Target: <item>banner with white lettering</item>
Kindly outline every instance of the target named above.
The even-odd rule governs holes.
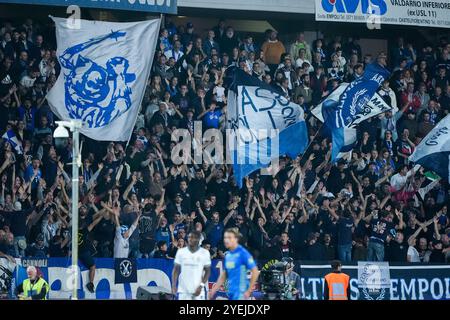
[[[344,265],[342,270],[350,276],[351,300],[450,300],[450,265],[414,264],[389,264],[390,286],[382,288],[378,291],[358,287],[358,265],[354,263]],[[136,259],[137,283],[115,283],[115,276],[114,259],[101,258],[96,260],[96,272],[94,280],[95,293],[90,293],[84,288],[89,278],[89,271],[84,266],[80,266],[81,271],[79,289],[79,299],[135,299],[137,288],[141,286],[158,286],[171,290],[171,276],[173,265],[173,259]],[[26,277],[26,265],[38,265],[38,271],[48,282],[50,286],[49,299],[69,299],[72,293],[71,284],[70,258],[51,258],[50,259],[22,260],[23,264],[19,262],[13,277],[13,283],[20,284]],[[323,300],[324,276],[331,271],[330,265],[323,262],[315,262],[295,261],[295,271],[301,275],[301,283],[300,294],[303,299],[312,300]],[[209,288],[216,282],[223,267],[221,260],[213,260],[209,282]],[[220,295],[222,299],[226,296],[222,288]],[[257,291],[255,295],[262,296]],[[258,263],[260,270],[262,265]]]
[[[450,300],[450,265],[414,264],[415,265],[401,264],[389,264],[390,283],[389,287],[383,287],[376,290],[367,287],[361,288],[358,284],[358,272],[359,268],[356,263],[352,263],[343,265],[342,271],[350,276],[351,300]],[[323,296],[324,276],[332,271],[330,265],[311,262],[302,262],[301,269],[303,298],[309,300],[323,300]]]
[[[362,108],[360,112],[356,115],[351,124],[351,126],[357,125],[366,120],[372,117],[374,117],[382,113],[392,110],[392,107],[388,105],[378,93],[375,94]],[[323,106],[324,101],[328,101],[332,100],[338,102],[341,96],[350,84],[348,83],[342,83],[339,87],[334,90],[327,98],[311,110],[312,115],[318,119],[319,121],[324,122],[324,115],[322,114]]]
[[[233,80],[228,94],[227,125],[233,134],[228,139],[234,142],[228,144],[228,153],[233,156],[233,173],[238,186],[242,187],[243,178],[255,171],[269,166],[270,162],[276,160],[281,156],[286,155],[293,158],[304,152],[308,144],[308,134],[304,116],[304,110],[298,105],[287,99],[281,89],[275,88],[235,67],[233,71]]]
[[[366,23],[369,29],[379,29],[383,24],[406,25],[435,27],[450,28],[450,2],[447,0],[315,0],[315,9],[316,21],[326,21],[354,23]]]
[[[448,115],[440,121],[424,138],[415,149],[413,154],[409,158],[410,161],[423,166],[423,167],[436,173],[441,177],[450,180],[450,115]]]

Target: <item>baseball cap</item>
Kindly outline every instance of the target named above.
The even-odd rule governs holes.
[[[188,29],[194,28],[194,26],[192,22],[188,22],[186,26],[187,26]]]

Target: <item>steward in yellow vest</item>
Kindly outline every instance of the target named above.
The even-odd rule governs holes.
[[[47,282],[42,278],[37,275],[37,271],[35,267],[31,266],[27,268],[28,279],[25,279],[21,285],[16,288],[16,293],[19,297],[20,300],[47,300],[47,295],[49,291],[49,286]]]

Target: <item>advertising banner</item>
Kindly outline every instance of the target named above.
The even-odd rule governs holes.
[[[354,263],[344,265],[342,270],[350,276],[351,300],[450,300],[450,265],[412,264],[395,265],[384,263],[364,262],[360,264]],[[158,286],[171,290],[171,276],[173,265],[173,260],[167,259],[136,259],[136,270],[137,282],[116,283],[115,259],[96,259],[95,293],[89,293],[85,288],[88,278],[88,270],[80,265],[80,284],[78,294],[80,299],[135,299],[138,286]],[[46,279],[50,286],[49,299],[69,299],[72,293],[71,284],[73,279],[70,269],[70,259],[66,258],[34,259],[18,259],[15,268],[5,259],[0,258],[0,274],[1,282],[5,291],[10,286],[18,285],[26,279],[26,267],[32,265],[36,266],[40,275]],[[295,271],[301,275],[301,284],[300,293],[302,299],[311,300],[323,300],[324,276],[331,271],[330,264],[299,261],[295,261]],[[209,288],[216,282],[222,269],[222,260],[213,260],[209,282]],[[219,295],[222,300],[225,296],[223,287]],[[129,274],[132,269],[127,265],[125,274]],[[261,294],[255,291],[255,296]]]
[[[384,24],[423,26],[433,27],[450,28],[450,1],[446,0],[315,0],[316,21],[323,21],[364,23],[366,23],[369,29],[375,29],[379,28]]]
[[[342,271],[350,276],[351,300],[450,300],[450,265],[413,264],[409,265],[404,264],[400,265],[389,264],[389,271],[384,268],[388,265],[383,263],[378,265],[372,262],[363,262],[362,266],[355,263],[343,265]],[[302,290],[305,299],[310,300],[323,300],[323,296],[324,276],[331,271],[330,265],[301,262]],[[378,285],[374,286],[367,286],[358,277],[358,273],[362,274],[361,279],[367,279],[369,282],[371,277],[376,280]],[[389,277],[390,285],[386,287],[385,282]]]
[[[40,5],[61,6],[67,7],[72,5],[76,5],[82,8],[110,9],[115,10],[127,10],[158,13],[171,14],[177,14],[177,0],[113,0],[109,1],[87,0],[69,0],[71,1],[63,0],[0,0],[0,3]]]

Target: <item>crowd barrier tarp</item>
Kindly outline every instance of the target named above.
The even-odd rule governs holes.
[[[450,300],[450,265],[416,264],[389,264],[389,275],[390,287],[383,286],[379,288],[361,287],[358,283],[358,263],[350,263],[343,266],[343,271],[352,277],[350,283],[352,300]],[[115,283],[115,264],[114,259],[103,258],[105,259],[96,259],[96,271],[94,284],[96,288],[95,293],[89,293],[84,289],[88,279],[88,270],[80,265],[80,274],[79,299],[135,299],[137,288],[141,286],[159,286],[171,290],[171,276],[173,265],[173,260],[167,259],[136,259],[137,277],[137,283]],[[26,267],[30,265],[36,265],[44,278],[49,282],[50,288],[49,299],[69,299],[72,293],[71,286],[72,281],[70,268],[70,259],[64,258],[51,258],[49,259],[18,259],[11,284],[21,284],[26,277]],[[301,290],[303,298],[309,300],[323,300],[324,276],[330,272],[330,265],[323,262],[295,261],[295,269],[301,276]],[[209,282],[210,287],[215,283],[222,269],[222,260],[213,260]],[[0,259],[0,266],[4,266],[5,259]],[[360,277],[362,271],[360,262]]]
[[[88,276],[89,270],[80,264],[80,277],[78,295],[80,299],[135,299],[138,287],[143,286],[158,286],[171,290],[171,277],[173,266],[173,259],[136,259],[137,277],[137,282],[131,283],[115,283],[115,266],[114,259],[104,258],[95,259],[96,265],[96,269],[94,283],[96,289],[94,294],[89,292],[84,288],[88,281]],[[71,263],[70,259],[64,258],[52,258],[48,259],[21,259],[15,272],[16,283],[22,283],[26,276],[26,267],[30,265],[37,266],[43,277],[49,282],[50,288],[49,299],[67,299],[71,297],[72,293],[71,287],[73,274],[70,268]],[[222,261],[218,260],[214,260],[212,264],[210,280],[210,284],[214,283],[219,276],[222,266]]]
[[[342,271],[350,276],[351,300],[450,300],[450,265],[418,264],[389,264],[390,287],[370,288],[361,288],[358,284],[358,263],[352,263],[343,265]],[[323,300],[324,276],[330,272],[330,266],[321,262],[302,262],[301,266],[302,286],[302,290],[305,299],[312,300]]]
[[[137,0],[109,1],[87,0],[72,0],[68,2],[67,0],[0,0],[0,3],[22,4],[39,5],[62,6],[67,7],[70,5],[76,5],[82,8],[112,9],[115,10],[126,10],[172,14],[177,14],[177,0]]]
[[[369,29],[379,29],[385,24],[420,26],[450,28],[450,2],[447,0],[429,0],[425,1],[405,0],[315,0],[315,15],[316,21],[326,21],[356,23],[365,23]]]

